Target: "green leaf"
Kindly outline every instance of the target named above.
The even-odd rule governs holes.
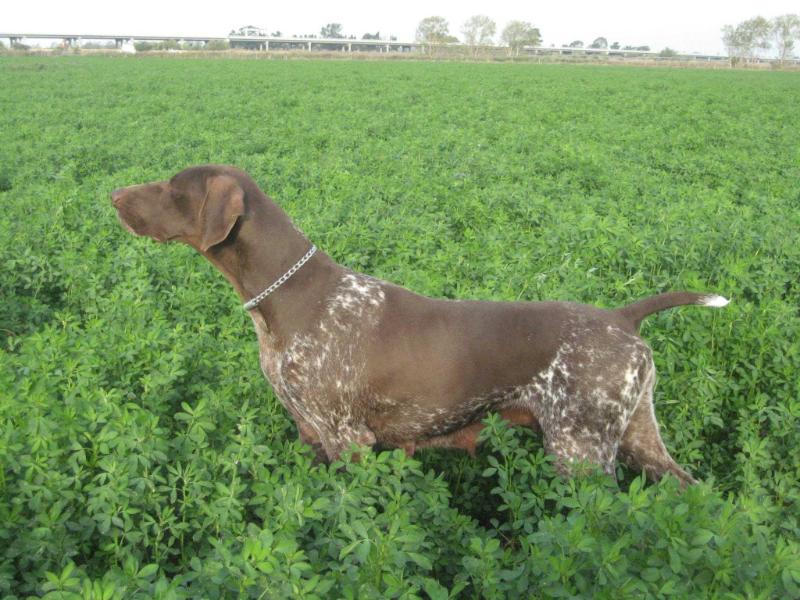
[[[443,586],[436,580],[427,577],[422,579],[423,585],[423,589],[430,599],[431,600],[446,600],[450,597],[447,588]]]
[[[691,543],[694,546],[701,546],[705,545],[714,537],[714,533],[708,530],[704,529],[699,529],[694,532]]]
[[[646,568],[642,570],[641,575],[642,579],[649,582],[655,582],[662,578],[659,569],[653,568]]]
[[[425,569],[428,570],[432,569],[432,564],[429,558],[419,553],[411,552],[407,552],[408,555],[416,564]]]
[[[152,563],[145,566],[138,572],[137,577],[140,578],[150,578],[158,572],[158,564]]]

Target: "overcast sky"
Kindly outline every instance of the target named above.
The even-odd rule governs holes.
[[[83,33],[141,35],[196,35],[223,36],[242,25],[253,25],[288,35],[317,34],[322,26],[330,22],[341,23],[345,34],[360,37],[366,32],[395,35],[399,40],[412,40],[420,19],[433,15],[441,15],[450,23],[450,33],[460,37],[463,22],[474,14],[486,14],[497,23],[497,37],[506,23],[514,19],[528,21],[541,30],[544,45],[561,45],[580,39],[587,45],[599,35],[628,46],[648,45],[656,51],[667,46],[685,52],[724,53],[719,31],[723,25],[736,23],[759,14],[769,18],[785,13],[800,13],[800,0],[723,1],[685,0],[566,0],[552,0],[535,3],[503,0],[408,0],[397,2],[374,0],[284,0],[280,2],[241,0],[210,1],[204,0],[129,0],[122,2],[103,0],[4,0],[0,15],[0,33]]]

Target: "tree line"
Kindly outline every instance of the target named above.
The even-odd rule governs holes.
[[[734,26],[726,24],[722,29],[722,40],[732,64],[751,62],[758,57],[759,52],[770,50],[774,43],[778,59],[782,63],[792,56],[796,41],[800,41],[800,14],[787,14],[770,19],[759,16],[753,17]]]
[[[540,30],[528,21],[512,20],[503,28],[499,38],[500,43],[508,48],[510,56],[518,56],[524,46],[538,46],[543,42]],[[477,55],[480,47],[494,45],[494,40],[497,30],[497,24],[487,15],[474,15],[465,21],[461,28],[464,44],[470,47],[473,54]],[[415,39],[426,46],[430,51],[434,46],[452,43],[461,43],[460,39],[450,33],[450,25],[443,16],[430,16],[421,20],[416,31]],[[358,39],[353,35],[345,36],[342,23],[328,23],[321,28],[319,34],[295,35],[291,37],[306,39]],[[628,50],[650,51],[650,46],[622,46],[619,42],[609,43],[605,37],[598,37],[587,47],[593,49]],[[267,31],[253,26],[246,26],[230,32],[230,35],[245,36],[267,36]],[[363,33],[362,40],[380,40],[380,31]],[[584,42],[577,40],[563,46],[579,49],[584,47]],[[268,34],[273,37],[281,37],[281,31]],[[397,40],[395,36],[390,36],[389,41]]]
[[[732,65],[748,63],[758,59],[760,54],[774,48],[781,64],[792,57],[796,42],[800,42],[800,14],[786,14],[769,19],[759,15],[735,25],[725,25],[722,29],[722,39]],[[502,45],[507,46],[510,56],[518,56],[524,46],[539,46],[542,41],[541,31],[528,21],[512,20],[503,28],[499,39]],[[461,29],[465,45],[476,55],[481,47],[493,45],[497,27],[495,22],[487,15],[474,15],[465,21]],[[434,46],[460,42],[459,38],[450,33],[448,20],[440,16],[431,16],[420,20],[414,37],[430,51]],[[600,36],[586,47],[581,39],[561,45],[567,48],[581,49],[585,48],[627,51],[651,51],[650,46],[621,46],[619,42],[608,43],[607,38]],[[136,47],[139,51],[150,50],[194,49],[198,44],[180,44],[174,41],[158,42],[137,42]],[[255,37],[282,37],[282,32],[278,30],[268,33],[266,29],[249,25],[229,32],[231,36]],[[354,35],[346,36],[341,23],[328,23],[320,29],[319,39],[357,39]],[[216,41],[202,48],[206,50],[221,50],[230,47],[227,42]],[[379,31],[363,33],[362,40],[380,40],[382,35]],[[663,57],[677,56],[677,51],[665,47],[659,54]],[[310,34],[291,37],[309,39],[316,39],[318,35]],[[109,45],[85,44],[85,48],[93,47],[104,48]],[[17,43],[14,48],[28,48]],[[396,36],[390,36],[389,41],[396,41]],[[0,41],[0,49],[5,47]]]
[[[508,23],[501,33],[501,39],[512,55],[519,55],[520,50],[527,45],[537,46],[541,43],[541,32],[529,22],[515,20]],[[496,23],[486,15],[475,15],[466,20],[461,29],[465,44],[471,47],[476,54],[480,46],[492,45],[496,29]],[[445,18],[440,16],[432,16],[421,19],[416,32],[416,40],[424,44],[430,48],[434,45],[459,42],[459,39],[449,33],[449,24]]]
[[[513,54],[518,55],[524,45],[537,45],[541,43],[541,35],[538,29],[528,22],[520,21],[510,21],[502,32],[501,39]],[[416,40],[430,46],[438,44],[458,43],[459,39],[449,33],[449,24],[442,16],[431,16],[420,21],[416,34]],[[496,24],[488,16],[476,15],[466,21],[462,29],[466,44],[476,49],[480,46],[491,45],[496,31]],[[354,35],[346,36],[341,23],[328,23],[321,28],[319,34],[295,35],[291,37],[306,39],[356,39]],[[250,25],[229,32],[231,36],[262,36],[281,37],[280,30],[267,35],[267,30]],[[381,40],[380,31],[373,33],[367,32],[360,38],[364,40]],[[396,41],[396,36],[390,36],[389,41]]]
[[[757,59],[761,53],[774,48],[781,63],[792,57],[796,42],[800,41],[800,14],[787,14],[770,19],[758,16],[734,25],[725,25],[722,29],[722,40],[732,64],[747,63]],[[525,46],[539,46],[542,42],[542,35],[539,29],[527,21],[512,20],[503,28],[499,38],[500,43],[507,47],[510,55],[517,57]],[[487,15],[474,15],[464,22],[460,31],[463,36],[463,42],[476,56],[481,47],[493,45],[497,29],[496,23]],[[449,22],[443,16],[431,16],[420,20],[415,35],[416,41],[424,45],[429,52],[436,46],[460,42],[459,38],[451,34]],[[602,35],[585,47],[583,40],[576,40],[562,45],[566,48],[650,51],[650,46],[623,46],[618,42],[609,43]],[[328,23],[320,29],[319,38],[328,39],[356,39],[354,35],[346,36],[341,23]],[[278,30],[269,34],[264,30],[250,25],[231,31],[229,35],[281,37],[282,32]],[[380,31],[364,33],[362,40],[380,40]],[[659,55],[666,57],[675,56],[678,52],[666,47]],[[311,34],[292,37],[315,39],[317,35]],[[390,36],[390,41],[396,40],[396,36]]]
[[[527,21],[513,20],[506,25],[499,38],[502,45],[507,46],[511,55],[518,56],[524,46],[539,46],[543,42],[540,30]],[[479,47],[493,45],[493,39],[496,32],[496,22],[484,15],[475,15],[466,20],[461,30],[465,44],[476,53]],[[433,45],[459,42],[458,38],[450,34],[448,21],[440,16],[432,16],[421,20],[416,32],[416,41],[433,46]],[[561,45],[566,48],[582,49],[587,47],[591,49],[650,51],[650,46],[644,45],[640,46],[622,45],[618,42],[609,43],[606,37],[599,36],[586,47],[581,39]],[[672,56],[677,52],[666,47],[661,55]]]

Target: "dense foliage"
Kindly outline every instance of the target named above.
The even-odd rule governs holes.
[[[800,136],[800,87],[796,74],[423,63],[64,58],[0,58],[0,597],[98,598],[301,597],[371,598],[634,597],[800,597],[800,427]],[[314,467],[291,422],[260,374],[253,326],[224,278],[187,246],[159,245],[127,234],[118,224],[108,196],[114,187],[165,178],[189,164],[229,162],[248,170],[320,247],[344,264],[434,296],[497,299],[570,299],[612,307],[656,292],[677,289],[709,290],[733,298],[725,310],[682,308],[652,316],[642,327],[659,368],[656,408],[670,453],[703,482],[681,493],[672,479],[654,485],[620,466],[618,485],[599,475],[565,481],[555,476],[538,436],[490,418],[479,457],[440,451],[368,454],[361,462]]]

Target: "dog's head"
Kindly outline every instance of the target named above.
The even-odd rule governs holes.
[[[244,173],[231,167],[208,165],[185,169],[166,181],[138,185],[117,189],[110,195],[122,224],[134,234],[148,236],[160,242],[175,240],[182,241],[204,252],[229,238],[238,220],[245,212]]]

